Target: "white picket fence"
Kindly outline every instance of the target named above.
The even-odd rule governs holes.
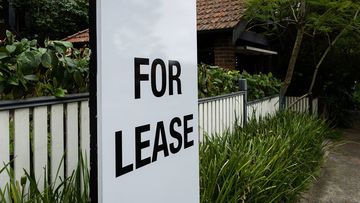
[[[295,111],[298,112],[309,112],[309,98],[307,97],[300,99],[300,97],[286,97],[285,100],[285,106],[289,108],[289,110]],[[312,100],[312,114],[318,114],[318,98],[316,98]],[[294,103],[295,102],[297,103]]]
[[[14,171],[15,180],[20,180],[24,174],[24,170],[34,172],[35,176],[40,188],[44,187],[43,181],[44,170],[48,169],[49,180],[53,181],[62,179],[69,176],[77,166],[79,159],[79,152],[81,151],[85,160],[90,160],[89,155],[90,142],[89,125],[89,117],[88,94],[80,94],[78,95],[73,95],[60,99],[46,97],[19,101],[15,102],[10,101],[6,102],[0,102],[0,168],[14,158],[11,167]],[[230,94],[208,98],[200,99],[198,105],[199,136],[201,141],[204,135],[221,135],[227,130],[231,131],[235,125],[243,126],[247,120],[254,117],[258,119],[264,116],[275,114],[279,109],[279,96],[274,96],[251,102],[247,102],[245,96],[246,92],[238,92]],[[308,97],[302,100],[290,108],[295,111],[306,112],[308,109]],[[10,180],[7,172],[0,173],[0,188],[3,188]],[[286,99],[286,105],[290,104],[298,98],[291,97]],[[313,100],[313,112],[317,112],[317,100]],[[56,176],[58,169],[59,171],[58,176]]]
[[[279,103],[279,96],[277,95],[275,96],[273,96],[265,98],[258,100],[252,101],[247,103],[247,118],[248,120],[253,118],[253,117],[258,120],[259,119],[265,116],[272,115],[273,115],[278,111],[280,106]]]
[[[60,100],[55,98],[40,98],[18,101],[20,102],[0,102],[0,169],[13,158],[12,166],[15,180],[19,181],[24,174],[24,170],[33,172],[38,183],[40,189],[44,187],[43,182],[45,173],[49,175],[48,180],[57,185],[65,177],[69,177],[77,167],[79,159],[79,152],[82,152],[84,160],[89,160],[90,136],[89,129],[89,119],[88,94],[79,94],[70,96]],[[0,188],[3,188],[10,181],[7,172],[0,173]]]
[[[231,130],[235,124],[239,125],[243,125],[244,121],[244,116],[245,108],[244,110],[245,102],[245,92],[239,92],[235,93],[219,96],[201,99],[199,101],[198,108],[199,134],[200,142],[205,134],[212,135],[219,135],[223,134],[226,130]]]
[[[245,98],[245,92],[238,92],[235,93],[219,96],[201,99],[200,98],[198,107],[199,125],[199,136],[201,141],[204,135],[215,135],[219,136],[228,130],[230,133],[234,126],[238,125],[243,126],[246,122],[248,120],[254,117],[257,119],[269,115],[274,115],[279,109],[279,96],[274,96],[250,102],[247,102]]]

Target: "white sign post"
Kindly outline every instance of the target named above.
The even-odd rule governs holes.
[[[196,5],[195,0],[133,0],[129,1],[119,0],[96,0],[96,10],[97,88],[97,161],[98,171],[97,175],[98,201],[106,203],[116,203],[120,202],[129,203],[195,203],[199,202],[199,175],[197,113]]]

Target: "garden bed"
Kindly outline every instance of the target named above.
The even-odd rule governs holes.
[[[236,128],[232,133],[228,133],[223,136],[207,137],[201,145],[200,152],[201,202],[294,202],[298,199],[298,195],[305,190],[308,184],[313,178],[321,165],[323,159],[324,149],[323,142],[325,138],[333,133],[325,122],[309,115],[287,112],[281,112],[270,118],[266,118],[258,122],[252,121],[244,128]]]

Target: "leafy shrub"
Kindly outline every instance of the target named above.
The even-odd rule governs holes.
[[[241,76],[243,78],[247,80],[248,86],[248,96],[250,100],[253,100],[263,98],[267,96],[271,96],[277,94],[279,94],[281,86],[281,81],[273,76],[272,73],[264,74],[261,73],[252,75],[245,72],[243,72]]]
[[[239,86],[238,82],[240,78],[246,79],[248,84],[248,96],[249,100],[253,100],[258,99],[276,94],[278,94],[281,86],[280,80],[276,79],[271,73],[267,74],[256,74],[252,75],[245,72],[241,73],[235,70],[228,70],[220,68],[216,66],[212,66],[201,64],[198,68],[198,86],[199,98],[215,96],[229,93],[239,91]]]
[[[202,64],[198,66],[198,93],[199,98],[215,96],[229,93],[239,91],[238,81],[240,77],[240,73],[237,71],[227,70],[220,68],[216,66],[211,66]]]
[[[272,118],[266,118],[257,122],[253,119],[244,129],[236,128],[233,133],[228,133],[223,136],[207,137],[200,147],[201,203],[216,202],[296,202],[299,193],[302,192],[318,170],[323,159],[323,141],[325,136],[333,134],[332,131],[325,122],[309,115],[286,112],[280,112]]]
[[[44,39],[47,37],[54,39],[59,39],[89,27],[88,15],[89,7],[89,0],[59,0],[55,1],[43,0],[11,0],[12,7],[21,13],[25,11],[26,26],[21,26],[20,32],[21,36],[32,37],[37,35],[40,39]],[[19,21],[23,20],[20,14]]]
[[[72,43],[60,41],[45,41],[45,47],[39,47],[36,40],[31,40],[23,39],[20,41],[15,40],[15,36],[8,32],[5,40],[0,43],[0,99],[18,99],[30,97],[45,96],[53,95],[59,97],[63,96],[67,93],[75,93],[84,92],[88,90],[89,67],[89,63],[90,49],[84,49],[79,50],[72,47]]]

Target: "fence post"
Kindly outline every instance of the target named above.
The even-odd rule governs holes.
[[[287,107],[286,101],[286,97],[285,96],[281,96],[280,94],[279,99],[279,109],[281,110],[285,110]]]
[[[247,104],[248,98],[247,100],[248,93],[247,80],[245,79],[239,79],[239,90],[241,91],[245,91],[244,97],[243,108],[244,109],[243,112],[244,112],[243,115],[244,116],[243,119],[243,125],[244,127],[247,123]]]

